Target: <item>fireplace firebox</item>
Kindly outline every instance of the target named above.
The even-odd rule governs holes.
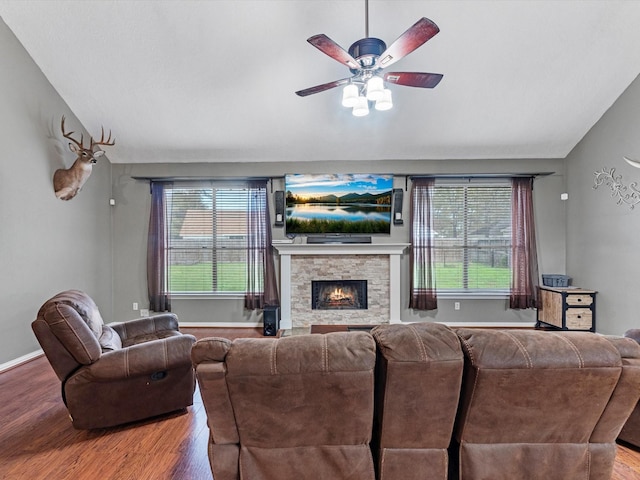
[[[311,284],[312,292],[312,309],[317,310],[348,309],[367,309],[367,280],[312,280]]]

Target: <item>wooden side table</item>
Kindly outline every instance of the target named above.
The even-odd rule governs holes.
[[[537,311],[537,318],[536,327],[548,326],[563,330],[590,331],[595,333],[596,317],[596,291],[592,290],[574,287],[556,287],[540,286],[538,291],[539,295],[539,307]]]

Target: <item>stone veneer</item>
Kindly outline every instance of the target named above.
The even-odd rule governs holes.
[[[328,255],[324,256],[310,255],[297,255],[292,258],[291,269],[291,315],[293,328],[308,327],[312,324],[380,324],[389,322],[390,300],[390,261],[388,256],[380,255]],[[312,310],[311,287],[311,280],[367,280],[368,298],[368,308],[364,310]]]

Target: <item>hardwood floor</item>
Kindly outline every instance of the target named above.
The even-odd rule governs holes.
[[[198,390],[194,397],[194,404],[185,411],[122,427],[89,431],[73,430],[60,396],[60,383],[45,358],[41,357],[0,374],[0,479],[51,480],[208,480],[212,479],[207,454],[208,431],[205,412]],[[624,446],[619,446],[612,480],[640,480],[640,452]],[[185,329],[185,333],[192,333],[199,338],[214,335],[228,338],[242,336],[261,336],[260,328],[226,331],[210,329]]]

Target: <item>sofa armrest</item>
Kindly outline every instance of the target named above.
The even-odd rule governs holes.
[[[613,442],[619,434],[628,418],[634,410],[640,396],[640,345],[631,338],[612,336],[603,336],[619,351],[622,362],[622,371],[615,389],[590,439],[591,443],[600,443]]]
[[[172,313],[164,313],[148,317],[144,317],[123,322],[117,322],[108,324],[118,333],[124,344],[128,339],[153,335],[156,335],[161,332],[179,332],[178,319],[176,315]]]
[[[191,364],[190,359],[190,352],[195,339],[192,335],[180,335],[163,339],[155,340],[135,345],[103,354],[99,360],[83,369],[79,373],[94,381],[108,381],[136,376],[147,375],[180,367]]]
[[[240,443],[234,414],[226,381],[227,369],[224,361],[232,343],[229,339],[211,337],[198,340],[194,345],[191,351],[191,355],[207,416],[212,442],[217,445]]]
[[[213,443],[218,445],[225,444],[235,444],[239,443],[239,439],[234,412],[232,407],[226,380],[226,367],[224,363],[218,362],[204,362],[195,366],[196,376],[207,415],[208,424],[211,434],[211,439]]]
[[[226,356],[230,349],[232,343],[229,339],[214,337],[199,339],[192,348],[191,355],[192,361],[195,367],[198,364],[209,361],[222,362],[225,360]]]
[[[630,329],[625,332],[624,337],[630,338],[634,340],[639,343],[640,343],[640,329]]]

